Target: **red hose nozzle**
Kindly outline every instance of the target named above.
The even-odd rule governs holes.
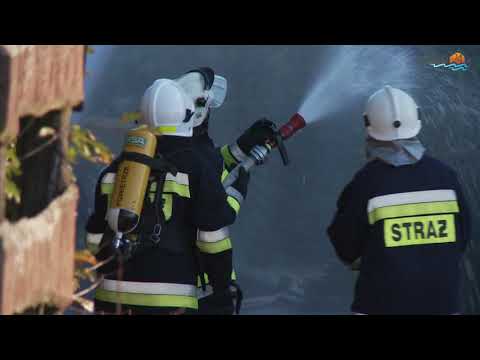
[[[304,118],[298,113],[295,113],[290,119],[290,120],[279,129],[280,134],[283,140],[285,140],[289,138],[295,134],[298,131],[302,129],[306,126],[306,122]]]

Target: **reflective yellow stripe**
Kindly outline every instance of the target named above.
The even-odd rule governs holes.
[[[456,241],[455,219],[452,213],[447,215],[420,216],[391,219],[385,219],[384,228],[385,247],[392,247],[447,243]]]
[[[233,280],[237,280],[237,278],[235,270],[233,270],[231,275],[231,279]],[[204,275],[205,284],[209,284],[209,278],[207,274],[205,272]],[[197,276],[197,287],[201,287],[201,280],[200,276]]]
[[[234,197],[228,196],[227,199],[228,204],[234,209],[237,215],[240,209],[240,205],[239,203]]]
[[[221,179],[221,183],[222,182],[228,177],[229,173],[225,168],[222,173]]]
[[[175,193],[178,195],[182,197],[190,198],[190,191],[188,186],[187,185],[183,185],[176,183],[177,182],[167,180],[164,185],[163,192]]]
[[[232,249],[231,241],[229,237],[225,239],[217,242],[212,243],[197,241],[196,243],[201,252],[205,253],[212,254],[220,253],[227,250]]]
[[[155,181],[156,182],[152,182],[150,187],[150,191],[152,192],[156,192],[157,188],[157,182]]]
[[[155,131],[165,134],[170,133],[175,133],[177,130],[178,129],[174,126],[161,126],[156,128],[155,127]]]
[[[378,221],[388,218],[394,218],[399,217],[420,215],[450,213],[458,213],[459,209],[457,201],[445,201],[443,202],[432,202],[400,205],[388,206],[376,209],[369,213],[369,222],[371,225]]]
[[[420,191],[397,193],[378,196],[371,198],[368,202],[368,213],[372,212],[375,208],[381,208],[389,206],[405,205],[409,204],[426,203],[435,202],[456,201],[457,199],[456,194],[454,190],[442,189],[444,190],[436,190]]]
[[[139,235],[130,233],[126,235],[127,239],[131,241],[136,241],[138,238],[138,236]]]
[[[96,289],[95,298],[101,301],[131,305],[143,306],[162,307],[180,307],[198,309],[198,301],[196,297],[173,295],[166,295],[144,294],[120,292],[116,292],[103,289]]]
[[[229,168],[232,166],[236,165],[237,163],[236,161],[231,154],[228,148],[228,145],[226,145],[221,148],[221,154],[224,160],[226,167]]]
[[[201,287],[202,283],[201,285],[201,278],[199,274],[197,277],[197,287]],[[205,272],[204,275],[205,284],[208,284],[209,282],[208,276]]]
[[[170,194],[163,194],[162,197],[164,200],[164,206],[163,210],[165,218],[166,221],[170,220],[170,219],[172,215],[172,195]]]
[[[170,220],[170,219],[172,215],[172,195],[170,194],[162,194],[162,197],[164,201],[164,205],[163,210],[165,218],[166,221]],[[151,203],[153,203],[155,199],[155,193],[150,192],[149,195],[149,199]]]
[[[113,192],[114,184],[112,183],[102,183],[101,186],[101,193],[104,194],[111,194]]]

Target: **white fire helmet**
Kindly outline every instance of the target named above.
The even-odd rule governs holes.
[[[141,102],[141,123],[158,132],[165,135],[189,137],[193,136],[193,116],[195,109],[193,101],[179,85],[174,81],[167,79],[157,79],[145,92]]]
[[[193,123],[194,127],[200,126],[204,121],[207,118],[210,108],[219,108],[223,103],[227,93],[227,80],[223,77],[215,74],[212,69],[204,67],[205,68],[199,68],[188,72],[176,80],[176,81],[192,99],[195,105],[195,113],[193,116]]]
[[[399,89],[387,85],[373,94],[367,102],[364,117],[366,129],[369,136],[377,140],[384,141],[389,141],[403,139],[408,139],[417,136],[421,129],[420,109],[410,95]]]

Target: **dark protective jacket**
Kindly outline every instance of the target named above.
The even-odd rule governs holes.
[[[239,206],[239,201],[227,195],[221,183],[223,164],[221,157],[215,162],[203,155],[191,138],[164,136],[158,138],[157,152],[163,156],[177,168],[177,175],[167,174],[161,195],[163,199],[163,211],[166,221],[162,229],[158,246],[138,250],[124,266],[121,282],[116,273],[110,274],[96,293],[97,304],[119,302],[124,304],[139,307],[183,307],[195,309],[198,307],[197,294],[197,278],[199,271],[198,252],[210,254],[220,253],[231,248],[230,239],[214,239],[222,234],[220,230],[234,222]],[[89,219],[87,226],[87,243],[92,248],[108,227],[105,217],[114,182],[116,167],[112,165],[102,171],[96,189],[95,210]],[[156,201],[157,187],[157,180],[153,172],[148,187],[140,223],[137,229],[131,236],[148,243],[152,230],[152,218],[155,214],[152,204]],[[225,261],[220,257],[206,257],[205,262],[205,270],[215,291],[228,287],[230,277],[226,276]],[[203,241],[197,235],[201,230],[205,235]]]
[[[439,161],[425,155],[420,161],[412,165],[395,167],[378,160],[371,161],[355,175],[354,179],[345,187],[338,201],[338,209],[328,231],[329,236],[339,258],[349,265],[360,258],[360,271],[356,286],[352,311],[367,314],[451,314],[459,311],[459,301],[460,261],[470,236],[470,222],[468,208],[455,172]]]

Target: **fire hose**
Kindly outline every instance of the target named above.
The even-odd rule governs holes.
[[[248,172],[255,166],[260,165],[264,163],[270,151],[269,149],[278,148],[283,162],[285,166],[289,164],[289,157],[284,142],[306,126],[306,121],[298,112],[292,116],[288,122],[283,125],[278,129],[276,127],[272,128],[274,134],[271,140],[270,138],[265,145],[257,145],[251,150],[246,159],[235,167],[229,174],[223,183],[225,189],[232,185],[238,177],[241,166]]]

